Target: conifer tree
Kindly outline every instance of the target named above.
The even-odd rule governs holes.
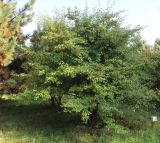
[[[24,39],[24,35],[22,33],[21,28],[30,22],[33,16],[33,13],[29,12],[33,9],[32,8],[35,1],[36,0],[32,0],[24,5],[23,7],[18,10],[16,10],[16,8],[17,2],[14,0],[0,0],[0,83],[1,87],[0,90],[1,92],[4,86],[4,81],[9,78],[9,75],[7,71],[6,72],[6,68],[11,62],[14,58],[15,52],[15,50],[18,46]]]

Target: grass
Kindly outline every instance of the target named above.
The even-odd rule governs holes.
[[[85,127],[77,117],[70,114],[65,113],[57,112],[48,104],[22,104],[16,101],[8,99],[0,100],[0,143],[160,143],[160,130],[158,127],[154,129],[150,129],[145,131],[139,131],[130,133],[123,135],[108,136],[106,133],[100,131],[96,131],[92,129]]]
[[[76,142],[94,142],[96,138],[95,135],[88,131],[76,117],[70,114],[70,115],[66,113],[57,112],[51,108],[51,106],[47,104],[38,104],[24,105],[18,104],[17,106],[16,102],[15,102],[8,100],[1,100],[0,103],[0,143],[56,143],[54,142],[63,143],[70,143],[71,141]]]

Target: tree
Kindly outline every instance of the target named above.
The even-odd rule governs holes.
[[[106,126],[110,128],[118,124],[117,120],[122,119],[128,119],[128,115],[147,110],[150,98],[148,95],[149,92],[147,88],[140,83],[138,75],[136,74],[135,63],[132,56],[138,54],[137,49],[139,49],[134,47],[140,46],[141,42],[136,40],[139,35],[139,28],[132,29],[121,25],[121,19],[118,13],[114,13],[98,10],[91,14],[86,13],[81,13],[77,10],[73,11],[69,10],[67,14],[63,14],[53,19],[46,17],[40,25],[40,29],[34,33],[32,40],[32,46],[33,54],[28,63],[28,69],[32,71],[27,75],[30,85],[36,98],[50,98],[53,104],[57,108],[61,108],[63,111],[76,113],[80,114],[84,122],[88,123],[92,126]],[[126,108],[130,111],[130,114],[126,112]]]
[[[9,86],[7,82],[16,82],[13,80],[8,80],[10,76],[10,74],[7,68],[7,67],[12,61],[16,55],[16,48],[18,48],[20,44],[24,41],[24,36],[21,31],[21,28],[31,21],[33,14],[31,13],[30,12],[35,1],[36,0],[32,0],[24,5],[25,6],[17,11],[16,10],[16,2],[12,0],[8,0],[4,1],[5,0],[0,0],[0,84],[1,86],[0,91],[7,91]]]
[[[152,105],[156,104],[156,110],[154,107],[152,111],[153,112],[159,111],[160,99],[160,79],[160,67],[160,53],[159,49],[155,47],[150,50],[147,50],[141,51],[141,56],[138,58],[137,65],[139,65],[138,73],[139,73],[141,84],[145,85],[148,89],[152,90],[152,95],[151,93],[152,99]]]
[[[157,51],[158,50],[160,49],[160,39],[158,37],[155,41],[154,47]]]

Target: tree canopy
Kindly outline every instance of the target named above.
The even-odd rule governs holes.
[[[89,124],[92,126],[107,126],[110,128],[115,125],[122,125],[124,120],[128,120],[128,125],[131,116],[135,114],[141,115],[150,109],[150,102],[152,98],[150,95],[151,91],[148,87],[141,83],[138,71],[140,64],[135,59],[141,56],[140,52],[143,46],[143,42],[139,39],[139,27],[131,28],[122,26],[122,20],[119,13],[113,13],[106,11],[98,10],[91,14],[84,12],[84,13],[77,10],[72,11],[68,8],[68,12],[60,15],[53,19],[46,17],[43,19],[39,25],[39,30],[34,33],[32,39],[32,55],[27,64],[26,69],[32,71],[27,76],[29,85],[36,99],[41,98],[51,99],[53,105],[58,109],[60,109],[66,112],[78,113],[84,122]],[[129,126],[135,126],[133,124]]]

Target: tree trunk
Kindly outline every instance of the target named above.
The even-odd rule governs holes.
[[[98,102],[96,106],[94,110],[93,108],[92,114],[89,116],[88,125],[93,128],[97,126],[98,124]]]
[[[58,111],[62,111],[61,102],[61,97],[57,96],[51,96],[50,100],[51,100],[52,107]]]

